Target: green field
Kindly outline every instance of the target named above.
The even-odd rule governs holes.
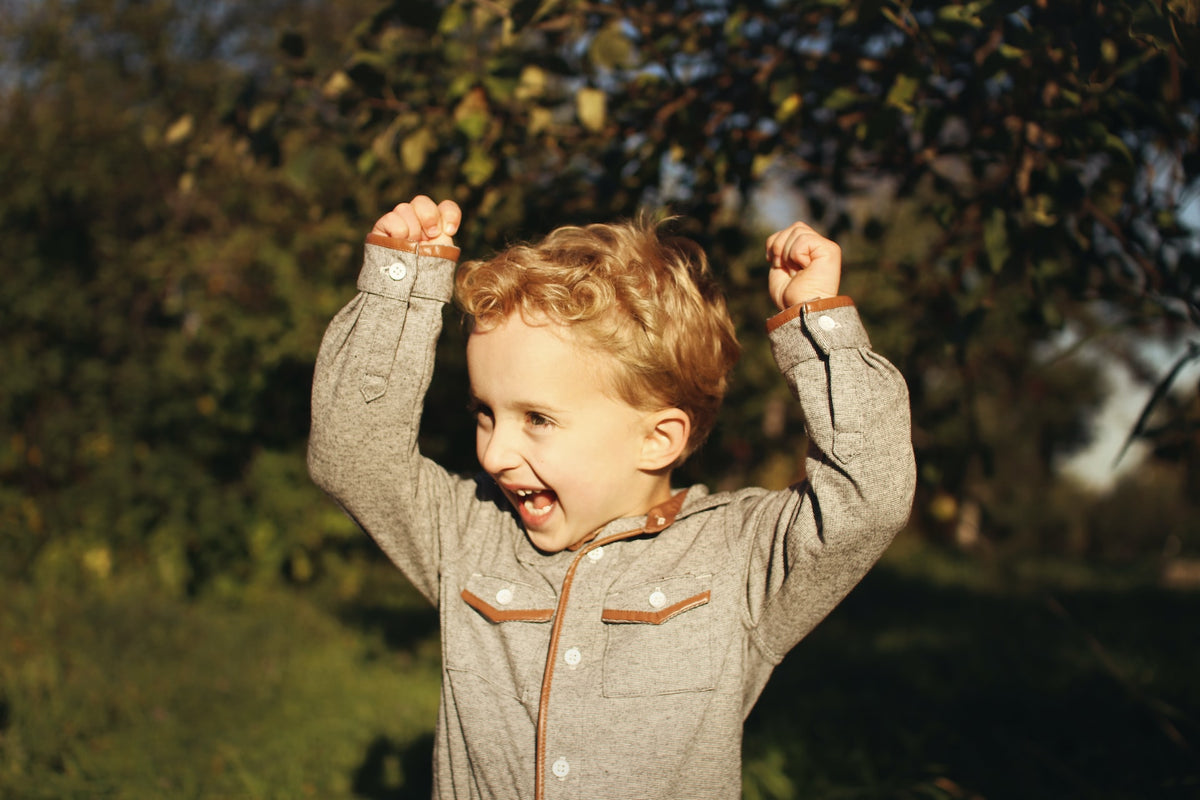
[[[1199,592],[1161,589],[1151,568],[1111,570],[1041,561],[1000,562],[948,554],[902,537],[879,568],[780,667],[747,725],[745,784],[747,798],[1187,798],[1200,796]],[[435,616],[389,567],[375,561],[352,591],[320,583],[301,590],[278,587],[173,599],[145,576],[116,574],[85,589],[51,591],[7,585],[0,615],[0,796],[16,798],[403,798],[428,796],[430,744],[436,710],[439,654]]]

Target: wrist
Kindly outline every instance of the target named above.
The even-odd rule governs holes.
[[[781,311],[796,306],[827,299],[837,297],[837,292],[828,292],[821,290],[815,290],[807,287],[800,290],[790,292],[785,290],[781,299],[783,300]]]
[[[806,313],[815,313],[841,307],[854,305],[852,298],[844,295],[834,295],[809,300],[793,304],[767,320],[767,332],[773,331],[790,321],[802,316]]]

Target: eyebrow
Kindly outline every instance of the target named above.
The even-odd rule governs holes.
[[[508,407],[524,412],[534,411],[558,417],[566,413],[565,409],[559,408],[542,403],[535,402],[528,400],[518,400],[508,404]],[[468,409],[474,413],[484,408],[494,410],[494,405],[476,395],[471,389],[468,393]]]

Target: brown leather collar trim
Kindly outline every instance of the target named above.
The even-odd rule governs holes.
[[[552,620],[556,611],[552,609],[522,609],[504,610],[498,609],[480,598],[465,588],[461,593],[462,599],[469,605],[491,621],[496,623],[517,621],[534,622],[546,622]]]
[[[461,253],[460,248],[447,245],[436,245],[412,242],[405,240],[384,236],[379,234],[369,233],[366,238],[367,243],[399,251],[413,253],[419,256],[429,256],[457,261]]]
[[[679,602],[671,606],[652,612],[610,609],[603,609],[601,618],[603,622],[618,623],[628,623],[661,624],[672,617],[689,610],[708,603],[711,595],[710,590]]]
[[[685,489],[675,494],[668,500],[651,509],[647,515],[644,528],[646,533],[657,533],[671,525],[680,511],[689,492]]]
[[[598,529],[579,541],[567,547],[566,550],[573,553],[593,542],[599,533],[599,529]]]
[[[853,299],[845,295],[827,298],[821,298],[794,305],[776,314],[767,321],[767,332],[773,331],[790,321],[798,317],[805,312],[812,313],[854,305]]]

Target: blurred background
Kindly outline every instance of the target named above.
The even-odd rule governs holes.
[[[745,350],[719,426],[678,482],[782,487],[797,476],[804,432],[766,348],[765,234],[802,217],[844,246],[846,281],[879,350],[902,369],[911,387],[920,483],[911,522],[877,569],[781,666],[746,728],[744,784],[746,798],[1200,798],[1200,4],[1197,0],[971,0],[395,0],[213,0],[0,0],[0,797],[426,798],[440,660],[435,617],[360,531],[308,482],[304,461],[311,369],[324,325],[352,295],[364,234],[381,212],[421,191],[462,204],[464,254],[476,257],[566,223],[610,220],[647,208],[679,215],[678,230],[704,243],[727,290]],[[423,433],[424,451],[457,471],[475,467],[459,324],[450,309]]]

